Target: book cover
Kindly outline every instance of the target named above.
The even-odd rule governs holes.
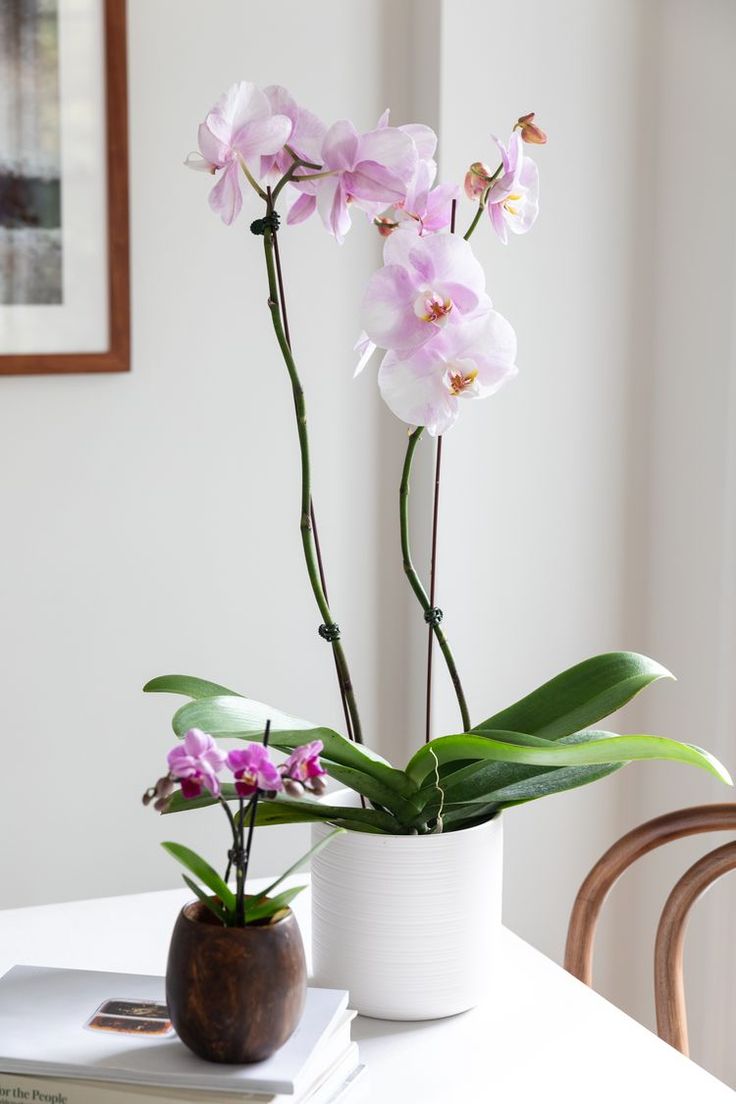
[[[218,1104],[297,1104],[336,1104],[355,1100],[354,1088],[360,1083],[365,1066],[359,1065],[357,1044],[352,1043],[339,1060],[319,1076],[305,1094],[300,1096],[244,1093],[232,1094],[228,1092],[214,1094],[180,1089],[166,1089],[89,1081],[41,1078],[24,1075],[0,1073],[0,1100],[5,1104],[203,1104],[207,1101],[214,1101]]]
[[[309,988],[303,1018],[295,1033],[278,1052],[265,1061],[245,1066],[217,1065],[198,1058],[175,1037],[166,1012],[164,979],[160,977],[21,966],[15,966],[0,979],[0,1069],[7,1073],[94,1080],[149,1086],[236,1093],[297,1094],[313,1079],[324,1057],[320,1052],[348,1006],[346,991]]]

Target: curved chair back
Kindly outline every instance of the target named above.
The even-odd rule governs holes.
[[[568,928],[564,965],[569,972],[588,985],[592,984],[593,951],[597,924],[604,901],[619,878],[637,859],[668,842],[701,833],[736,830],[736,803],[722,803],[679,810],[650,820],[623,836],[596,863],[580,887],[574,903]],[[682,965],[686,923],[693,904],[714,881],[736,867],[736,843],[729,843],[705,856],[691,867],[673,889],[661,915],[655,950],[655,997],[658,1032],[660,1036],[683,1053],[688,1054],[687,1028]]]

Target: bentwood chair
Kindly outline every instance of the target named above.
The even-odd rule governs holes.
[[[669,813],[646,822],[623,836],[598,860],[582,884],[574,903],[569,923],[564,964],[568,971],[587,985],[592,985],[592,965],[595,934],[600,911],[609,892],[624,872],[640,857],[666,843],[698,833],[736,831],[736,803],[697,806]],[[736,868],[736,840],[712,851],[692,865],[677,883],[668,898],[661,915],[655,943],[654,981],[657,1028],[660,1037],[685,1055],[689,1054],[683,974],[683,954],[686,925],[692,905],[719,877]]]

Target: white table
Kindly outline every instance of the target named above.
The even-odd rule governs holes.
[[[354,1030],[369,1077],[360,1097],[374,1104],[581,1104],[660,1104],[713,1104],[736,1100],[733,1092],[504,928],[502,967],[487,1004],[471,1012],[439,1022],[397,1023],[358,1018]],[[0,911],[0,975],[16,963],[156,974],[164,973],[168,941],[178,910],[190,896],[186,890],[155,893]],[[308,893],[298,898],[296,908],[307,945],[309,928]]]

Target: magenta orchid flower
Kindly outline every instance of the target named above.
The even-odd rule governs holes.
[[[515,130],[512,134],[507,147],[494,137],[502,157],[503,173],[490,187],[487,199],[487,208],[492,225],[501,241],[506,245],[508,238],[507,229],[516,234],[526,233],[533,225],[539,213],[539,178],[536,163],[524,154],[521,134]]]
[[[414,350],[403,353],[388,351],[380,367],[378,381],[382,397],[395,415],[410,425],[426,427],[429,434],[435,436],[445,433],[457,420],[463,399],[488,397],[515,374],[516,338],[510,323],[493,309],[459,327],[447,328],[429,342]]]
[[[310,111],[298,105],[289,92],[282,86],[272,85],[263,90],[274,115],[286,116],[291,122],[292,128],[288,141],[289,148],[302,160],[314,164],[320,164],[322,146],[327,129],[324,123]],[[273,183],[292,167],[293,159],[289,152],[283,148],[274,154],[262,157],[260,173],[262,179],[266,179]]]
[[[278,768],[271,759],[267,748],[257,743],[250,743],[244,748],[230,750],[227,755],[227,765],[234,775],[236,792],[243,797],[250,797],[258,792],[265,793],[279,791],[284,787]]]
[[[261,158],[277,154],[289,139],[293,124],[291,119],[283,114],[273,113],[269,99],[257,86],[249,82],[241,82],[233,85],[222,95],[199,128],[198,137],[201,160],[186,160],[189,167],[221,175],[209,196],[210,207],[230,226],[242,208],[241,175],[243,164],[256,176],[260,173]]]
[[[319,739],[295,748],[281,767],[281,772],[284,777],[303,783],[315,778],[321,777],[327,773],[320,761],[319,757],[323,749],[323,742]]]
[[[435,337],[441,329],[461,324],[467,317],[490,309],[490,301],[485,294],[485,279],[482,267],[472,253],[470,245],[459,236],[441,234],[422,237],[397,231],[388,238],[384,247],[384,267],[374,274],[370,281],[363,301],[362,320],[367,339],[384,349],[406,351],[418,348]]]
[[[361,135],[350,121],[343,120],[332,125],[325,135],[320,158],[324,175],[296,186],[303,193],[290,210],[287,221],[291,224],[303,221],[317,209],[326,228],[341,244],[351,227],[350,204],[362,209],[372,216],[384,208],[403,202],[417,166],[418,154],[413,138],[398,128],[382,126]]]
[[[168,753],[167,760],[171,775],[180,782],[182,794],[187,799],[199,797],[205,787],[215,796],[220,795],[220,786],[217,774],[225,767],[226,756],[217,746],[212,736],[194,727],[185,734],[182,744],[178,745]]]

